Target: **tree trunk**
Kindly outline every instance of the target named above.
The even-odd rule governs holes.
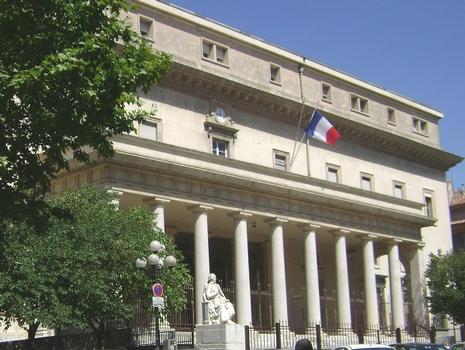
[[[30,323],[28,326],[28,340],[33,340],[35,337],[37,330],[39,326],[40,322],[33,322],[35,323]]]
[[[33,344],[37,330],[40,324],[40,322],[36,322],[28,324],[28,330],[27,328],[28,335],[27,348],[28,350],[32,350],[33,348]]]

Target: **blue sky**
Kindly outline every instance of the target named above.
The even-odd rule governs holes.
[[[319,0],[238,0],[228,1],[198,0],[169,0],[174,4],[263,39],[302,55],[430,106],[443,112],[446,117],[440,122],[442,147],[447,151],[465,157],[465,0]],[[455,188],[465,184],[465,161],[448,171],[448,178],[452,179]]]

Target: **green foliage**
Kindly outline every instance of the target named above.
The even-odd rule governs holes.
[[[0,0],[0,121],[0,214],[0,218],[35,216],[44,208],[42,197],[49,189],[50,181],[58,170],[69,167],[65,153],[81,162],[89,161],[88,149],[94,149],[100,156],[109,157],[113,154],[112,143],[108,140],[112,135],[126,133],[132,130],[134,122],[150,115],[154,112],[137,109],[127,110],[128,105],[140,106],[140,101],[136,94],[138,88],[145,92],[163,77],[170,65],[170,57],[163,53],[155,54],[147,41],[141,38],[122,21],[121,11],[127,10],[126,0],[106,0],[84,1],[54,0],[39,1],[31,0],[10,1]]]
[[[78,190],[65,193],[49,203],[52,207],[66,210],[71,216],[67,218],[53,216],[49,219],[47,232],[37,232],[25,224],[9,227],[6,241],[0,248],[0,257],[4,263],[0,268],[0,310],[4,312],[8,323],[15,317],[23,327],[38,322],[47,327],[90,326],[97,332],[103,330],[108,320],[126,320],[131,318],[135,301],[142,295],[149,306],[152,278],[135,267],[136,258],[149,256],[149,243],[155,238],[166,245],[166,251],[176,256],[179,262],[175,267],[160,274],[160,279],[166,287],[167,306],[170,311],[179,310],[185,305],[184,286],[191,281],[180,252],[176,250],[170,237],[153,228],[153,215],[142,208],[131,208],[127,210],[117,210],[111,202],[113,194],[103,191],[99,191],[89,185]]]
[[[465,324],[465,251],[455,251],[444,254],[440,253],[437,255],[432,254],[431,259],[426,272],[427,284],[430,290],[431,296],[427,298],[434,313],[440,313],[450,315],[456,323]]]

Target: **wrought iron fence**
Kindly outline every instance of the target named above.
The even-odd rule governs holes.
[[[319,350],[324,349],[332,349],[339,346],[350,344],[376,343],[385,344],[391,344],[403,342],[434,342],[435,338],[435,328],[430,329],[420,326],[413,327],[413,325],[408,329],[394,329],[375,327],[354,328],[353,325],[340,325],[336,328],[327,327],[323,328],[317,324],[305,324],[289,326],[287,322],[279,322],[268,328],[264,327],[245,327],[246,337],[247,342],[246,347],[247,350],[256,350],[279,349],[293,348],[297,340],[304,338],[308,339],[313,343],[315,348]]]

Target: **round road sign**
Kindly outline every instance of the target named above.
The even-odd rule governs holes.
[[[164,292],[164,290],[162,284],[158,283],[155,283],[152,287],[152,291],[154,296],[157,297],[162,297]]]

